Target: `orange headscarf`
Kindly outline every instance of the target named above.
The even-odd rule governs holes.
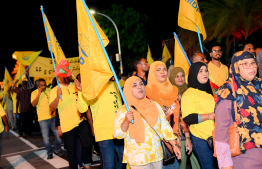
[[[171,106],[176,101],[176,105],[174,110],[173,111],[173,119],[172,119],[174,123],[170,123],[174,133],[179,133],[180,129],[179,128],[179,121],[180,105],[178,100],[177,102],[178,94],[178,89],[176,86],[172,85],[168,78],[167,78],[165,82],[162,83],[157,80],[155,74],[156,69],[161,65],[167,66],[162,62],[160,61],[154,61],[150,66],[148,78],[148,83],[146,87],[146,95],[151,99],[155,101],[160,104],[161,107],[165,106],[167,107]]]
[[[155,101],[160,104],[161,107],[165,106],[168,107],[172,105],[177,99],[178,95],[178,88],[170,83],[169,79],[167,78],[165,82],[161,83],[157,80],[155,74],[155,70],[161,65],[167,66],[162,62],[160,61],[154,61],[150,66],[148,77],[148,83],[146,87],[146,95],[151,99]]]
[[[154,102],[145,97],[144,98],[140,100],[134,97],[132,93],[132,90],[133,84],[137,79],[141,81],[140,77],[133,76],[129,78],[128,78],[125,83],[123,92],[126,99],[127,103],[131,110],[133,110],[134,120],[134,124],[129,123],[129,129],[128,127],[129,133],[131,138],[135,139],[137,143],[144,143],[145,141],[145,128],[144,123],[140,115],[141,113],[151,127],[153,127],[157,124],[159,112]],[[136,110],[133,109],[132,106],[134,106]]]

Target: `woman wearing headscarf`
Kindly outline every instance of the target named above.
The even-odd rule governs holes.
[[[197,155],[200,165],[202,169],[214,169],[213,162],[213,151],[212,147],[208,145],[208,140],[212,140],[212,132],[214,129],[214,115],[215,101],[213,95],[212,89],[208,79],[209,75],[207,65],[201,62],[197,62],[192,64],[189,70],[188,81],[188,89],[184,93],[181,100],[181,108],[183,120],[189,125],[190,135],[194,153]]]
[[[148,83],[146,87],[146,95],[151,99],[157,102],[163,109],[167,119],[169,122],[173,130],[173,133],[180,139],[176,139],[178,140],[180,146],[181,129],[179,123],[180,104],[179,101],[180,97],[177,86],[172,85],[167,77],[167,70],[166,66],[163,62],[159,61],[156,61],[151,64],[149,71],[148,78]],[[175,162],[171,164],[167,165],[166,164],[163,168],[167,169],[170,168],[179,168],[179,164],[177,160],[175,160]],[[188,133],[188,127],[185,127],[185,129]],[[192,150],[192,145],[189,151],[191,152]]]
[[[181,157],[181,153],[172,130],[168,122],[162,109],[159,104],[145,97],[145,87],[143,81],[138,77],[132,76],[126,80],[124,87],[124,94],[131,111],[127,111],[126,107],[122,106],[118,111],[116,115],[114,129],[113,133],[115,138],[120,139],[124,138],[125,142],[124,154],[123,159],[123,163],[128,163],[132,169],[148,168],[157,169],[161,169],[163,156],[162,148],[160,144],[160,139],[157,135],[156,132],[171,144],[174,151],[178,159],[182,158]],[[130,123],[134,119],[134,124]],[[155,132],[152,128],[153,127],[157,131]]]
[[[193,169],[199,169],[200,167],[197,159],[194,154],[195,153],[191,153],[192,149],[192,144],[190,138],[189,132],[186,132],[182,130],[181,135],[181,151],[182,155],[179,169],[185,169],[187,164],[187,153],[190,157],[190,160],[192,168]],[[184,70],[180,67],[170,67],[168,71],[169,73],[170,71],[169,78],[169,79],[172,85],[176,86],[178,89],[180,94],[183,95],[184,92],[188,89],[187,85],[185,81],[185,75]],[[181,112],[180,110],[180,121],[182,121],[182,117]],[[186,125],[188,124],[182,123],[179,124]]]
[[[229,73],[229,78],[225,84],[221,86],[218,92],[218,99],[215,111],[216,118],[215,129],[215,145],[219,167],[221,168],[254,169],[261,169],[262,167],[262,117],[262,91],[261,87],[262,83],[261,79],[256,77],[258,63],[254,55],[248,52],[239,51],[233,56],[231,62],[231,67]],[[229,137],[228,130],[229,126],[233,125],[233,121],[236,122],[240,138],[240,148],[241,154],[232,158],[228,141]]]

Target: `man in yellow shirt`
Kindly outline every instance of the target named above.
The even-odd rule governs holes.
[[[215,81],[214,83],[219,86],[221,86],[225,83],[228,78],[228,67],[220,62],[220,60],[222,56],[223,50],[222,52],[221,45],[218,43],[213,43],[210,49],[210,55],[212,59],[213,60],[208,63],[208,68],[209,74],[213,77]]]
[[[50,102],[49,106],[51,111],[55,111],[57,107],[60,120],[60,124],[63,136],[67,145],[67,151],[69,164],[71,169],[77,169],[78,165],[77,161],[76,152],[77,138],[79,138],[81,142],[83,149],[83,159],[84,167],[89,168],[91,164],[92,160],[92,138],[91,133],[87,120],[80,119],[80,113],[84,113],[87,111],[88,107],[87,103],[83,99],[81,91],[76,88],[75,83],[80,85],[77,79],[74,83],[70,83],[69,77],[59,77],[60,83],[60,88],[57,86],[52,89],[50,95]],[[62,95],[62,100],[60,99],[60,95]]]
[[[110,169],[121,169],[123,165],[122,164],[123,155],[124,147],[124,143],[123,139],[121,140],[114,139],[113,134],[113,130],[116,112],[122,105],[122,101],[116,85],[111,79],[103,88],[95,99],[89,101],[92,115],[92,119],[90,119],[90,116],[87,116],[89,121],[93,121],[93,127],[95,138],[98,143],[102,157],[103,164],[103,168]],[[115,157],[114,152],[116,152],[117,159],[118,163],[115,167]]]
[[[62,141],[58,134],[58,132],[55,128],[55,113],[52,113],[49,108],[49,102],[50,90],[52,89],[47,89],[46,87],[46,83],[44,79],[38,79],[38,89],[34,90],[31,95],[31,103],[33,107],[36,107],[38,118],[39,124],[40,126],[44,144],[47,151],[47,159],[52,159],[53,157],[52,149],[49,137],[49,133],[50,129],[53,131],[55,138],[55,153],[59,156],[63,156],[63,154],[61,150],[61,143]]]

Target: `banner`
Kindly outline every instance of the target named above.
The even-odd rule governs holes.
[[[99,39],[100,37],[103,42],[104,47],[110,42],[92,15],[89,16],[87,12],[89,10],[86,5],[82,0],[77,0],[76,6],[77,8],[77,16],[78,36],[79,56],[80,66],[81,78],[82,92],[85,97],[89,100],[94,99],[100,92],[104,86],[109,80],[113,75],[108,62],[102,46]],[[92,21],[93,21],[99,35],[97,36],[95,28],[93,26]]]
[[[180,0],[179,12],[178,17],[178,26],[180,26],[182,28],[187,29],[192,31],[197,32],[197,27],[199,28],[199,32],[203,35],[203,40],[205,40],[207,35],[206,34],[206,33],[202,18],[197,0]]]
[[[55,77],[54,73],[54,69],[52,61],[52,58],[48,58],[39,56],[31,66],[30,65],[29,72],[29,76],[32,77],[38,77],[42,78],[51,77]],[[80,57],[71,57],[73,58],[69,58],[65,59],[70,63],[70,70],[76,78],[76,75],[80,73],[79,58]]]
[[[21,64],[19,64],[18,70],[15,76],[14,81],[15,83],[20,77],[20,80],[16,83],[17,87],[23,80],[24,79],[26,78],[25,74],[27,73],[23,74],[25,70],[25,67]],[[23,75],[21,78],[22,73]]]
[[[162,56],[162,63],[163,61],[166,65],[167,60],[171,58],[171,55],[168,50],[165,44],[164,46]]]
[[[66,58],[59,43],[58,42],[58,41],[53,31],[45,14],[44,15],[46,23],[46,27],[48,32],[48,35],[46,31],[46,36],[50,35],[49,36],[50,42],[52,50],[53,53],[55,57],[55,60],[58,64],[61,60],[62,59],[66,59]],[[49,52],[51,50],[48,42],[48,37],[45,39],[47,39],[47,43],[49,48]]]
[[[154,61],[152,57],[151,52],[149,45],[148,46],[148,51],[147,56],[147,60],[150,66]]]
[[[34,60],[41,52],[41,51],[36,52],[32,51],[15,51],[12,55],[12,57],[20,62],[20,64],[24,65],[28,65],[27,66],[31,64]]]
[[[180,67],[184,70],[185,74],[185,76],[187,76],[189,71],[190,66],[188,62],[184,53],[183,50],[180,45],[177,38],[175,37],[174,36],[175,41],[175,45],[174,58],[174,67]]]
[[[9,73],[7,69],[5,67],[4,80],[4,93],[5,95],[8,91],[8,90],[13,84],[12,78],[11,78]]]

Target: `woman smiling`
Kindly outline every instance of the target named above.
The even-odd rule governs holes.
[[[219,167],[225,169],[230,169],[234,168],[241,169],[262,169],[262,163],[261,157],[262,153],[262,138],[261,140],[262,132],[262,92],[261,87],[262,83],[261,79],[256,77],[258,63],[252,53],[242,51],[237,53],[232,57],[229,78],[225,84],[221,86],[218,92],[218,99],[215,112],[216,113],[215,136],[215,145]],[[236,122],[240,138],[240,148],[241,154],[232,158],[228,141],[229,137],[228,130],[229,126],[233,125],[233,122]]]

